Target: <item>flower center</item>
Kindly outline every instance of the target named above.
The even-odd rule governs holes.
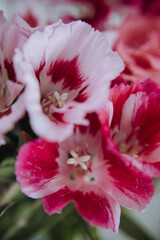
[[[78,153],[77,153],[73,150],[71,150],[70,153],[72,157],[70,158],[68,158],[67,163],[67,164],[77,166],[82,166],[80,167],[84,170],[87,170],[88,168],[87,164],[90,159],[91,159],[91,155],[85,155],[79,156]]]
[[[65,93],[65,92],[60,95],[57,91],[52,91],[48,93],[46,97],[42,100],[42,106],[45,113],[48,114],[50,109],[51,104],[52,105],[57,108],[62,108],[65,104],[67,101],[68,97],[68,93]]]
[[[114,141],[117,145],[119,150],[122,154],[128,154],[133,157],[137,158],[139,154],[142,150],[142,146],[140,146],[139,142],[135,134],[136,131],[139,130],[139,127],[135,127],[131,133],[132,134],[128,135],[127,134],[123,132],[122,134],[118,128],[114,128],[112,132],[111,131],[111,136]]]

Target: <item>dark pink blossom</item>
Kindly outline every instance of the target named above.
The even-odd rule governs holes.
[[[145,80],[147,81],[137,83],[133,83],[131,86],[122,84],[118,85],[114,85],[111,91],[110,99],[113,104],[113,108],[114,110],[112,114],[113,116],[111,120],[110,129],[105,127],[105,131],[110,132],[110,137],[106,137],[106,141],[109,149],[114,146],[114,150],[121,159],[127,164],[145,173],[152,177],[160,177],[160,159],[159,161],[160,148],[160,89],[157,84],[150,80]],[[105,116],[100,120],[104,123],[104,126],[107,126]],[[103,117],[105,115],[103,112]]]
[[[93,113],[88,115],[88,119],[91,123],[89,127],[81,126],[76,126],[72,135],[64,141],[60,143],[49,143],[42,139],[37,139],[22,146],[18,155],[16,165],[16,175],[22,190],[25,194],[33,198],[42,198],[44,207],[48,214],[60,213],[65,206],[71,201],[75,202],[76,207],[78,211],[86,220],[90,221],[93,225],[103,227],[111,230],[117,232],[119,223],[120,213],[120,209],[119,204],[131,209],[142,211],[150,201],[154,191],[153,183],[151,178],[134,169],[131,168],[125,164],[116,151],[109,151],[105,141],[101,137],[101,126],[96,114]]]

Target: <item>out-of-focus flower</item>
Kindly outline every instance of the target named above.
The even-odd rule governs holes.
[[[96,31],[87,24],[80,21],[64,24],[61,22],[46,27],[44,31],[38,31],[34,33],[26,43],[21,51],[17,51],[15,58],[15,67],[18,79],[26,85],[25,92],[26,107],[30,117],[32,127],[36,134],[50,141],[61,141],[71,134],[73,130],[74,124],[88,124],[84,118],[86,114],[102,107],[108,96],[110,81],[119,74],[123,67],[123,62],[117,53],[112,51],[107,40],[107,35]]]
[[[134,6],[138,8],[141,12],[145,14],[148,13],[146,14],[160,15],[160,1],[158,0],[120,0],[125,4],[126,4],[130,6]]]
[[[106,143],[101,141],[101,126],[96,114],[92,113],[87,116],[90,123],[89,127],[76,126],[73,135],[68,138],[64,141],[60,143],[49,143],[42,139],[37,139],[22,146],[17,159],[16,166],[16,172],[17,180],[20,182],[22,191],[27,195],[33,198],[42,198],[44,207],[48,214],[59,212],[71,201],[75,202],[77,208],[79,212],[86,220],[90,221],[93,225],[103,227],[117,232],[119,223],[120,213],[120,209],[119,204],[135,210],[143,210],[149,202],[153,194],[154,190],[153,183],[151,178],[134,169],[129,168],[113,149],[113,151],[108,151]]]
[[[24,104],[23,97],[21,93],[24,87],[24,85],[17,80],[16,77],[13,65],[13,57],[15,48],[21,48],[24,43],[31,33],[30,27],[19,17],[15,18],[11,21],[7,21],[3,16],[3,12],[0,12],[0,135],[1,141],[0,139],[0,144],[5,143],[3,136],[6,133],[11,130],[15,122],[19,120],[23,115],[25,110]]]
[[[115,45],[114,49],[118,51],[125,63],[125,69],[122,75],[126,80],[137,81],[144,80],[150,78],[159,83],[160,83],[160,73],[159,69],[160,63],[160,17],[156,17],[137,15],[127,19],[122,25],[119,30],[119,36]]]
[[[88,23],[93,27],[100,30],[104,30],[105,22],[106,21],[107,21],[110,11],[110,7],[109,6],[105,0],[98,0],[100,1],[94,0],[84,0],[80,1],[76,0],[69,0],[67,1],[73,4],[73,6],[77,6],[77,9],[81,9],[81,16],[74,16],[76,17],[72,20],[80,20],[84,21]],[[65,0],[63,1],[66,2]]]
[[[139,170],[152,177],[160,177],[160,160],[159,158],[160,150],[160,90],[159,86],[154,82],[150,80],[145,80],[147,81],[136,83],[132,83],[132,86],[121,84],[119,86],[115,85],[111,90],[110,100],[112,101],[114,110],[109,130],[107,125],[106,131],[111,131],[110,132],[110,137],[106,138],[106,141],[108,145],[108,148],[114,147],[118,157],[130,165]],[[103,122],[105,122],[104,117]],[[105,123],[104,126],[105,129]]]
[[[50,24],[54,22],[54,23],[61,19],[66,23],[75,20],[81,20],[86,22],[90,24],[94,27],[100,30],[103,30],[105,21],[107,19],[109,12],[109,7],[105,0],[84,0],[80,1],[76,0],[59,0],[61,1],[53,0],[26,0],[28,1],[22,0],[5,0],[4,7],[6,15],[11,19],[15,14],[19,14],[23,18],[33,27],[40,25]]]

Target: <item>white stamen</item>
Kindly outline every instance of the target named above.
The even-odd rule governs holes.
[[[79,165],[83,168],[81,169],[87,170],[88,168],[86,164],[86,162],[90,160],[91,156],[89,155],[83,155],[79,157],[79,156],[75,151],[71,150],[70,153],[72,156],[72,158],[70,158],[67,160],[67,164],[70,164],[75,166]]]
[[[44,110],[45,113],[48,114],[50,106],[51,105],[56,106],[54,107],[60,108],[64,106],[67,101],[68,95],[68,93],[63,92],[61,96],[57,91],[53,92],[55,91],[50,91],[52,92],[49,92],[45,98],[44,98],[42,102],[42,106]]]
[[[61,96],[56,90],[54,93],[54,97],[56,98],[57,102],[57,107],[61,108],[62,107],[64,106],[66,102],[68,97],[68,93],[66,93],[64,92]]]
[[[71,150],[70,153],[74,158],[78,158],[79,156],[78,155],[75,151]]]

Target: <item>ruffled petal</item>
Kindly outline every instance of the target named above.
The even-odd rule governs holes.
[[[94,192],[85,193],[83,192],[78,191],[73,193],[73,195],[78,212],[87,220],[91,222],[94,226],[98,226],[101,227],[117,232],[118,230],[120,215],[120,209],[119,205],[112,197],[107,194],[98,194]]]
[[[17,179],[20,183],[21,188],[24,193],[29,196],[33,198],[39,198],[47,195],[57,191],[64,186],[59,182],[57,182],[57,177],[59,170],[58,165],[56,161],[59,155],[58,148],[58,143],[48,143],[42,139],[38,139],[28,143],[22,146],[19,152],[15,166]]]
[[[61,213],[63,208],[70,202],[73,201],[73,198],[70,190],[66,187],[65,187],[54,193],[52,194],[47,196],[42,199],[43,200],[43,204],[45,211],[49,214],[57,213]]]
[[[104,144],[104,159],[106,159],[106,170],[109,176],[111,177],[109,181],[110,181],[111,185],[110,184],[109,188],[107,183],[107,189],[106,189],[116,201],[118,201],[121,205],[131,209],[140,211],[146,208],[147,205],[150,201],[154,193],[154,187],[152,179],[148,176],[139,171],[135,170],[126,157],[124,156],[115,148],[109,142]],[[104,186],[105,188],[105,184],[104,182]]]

